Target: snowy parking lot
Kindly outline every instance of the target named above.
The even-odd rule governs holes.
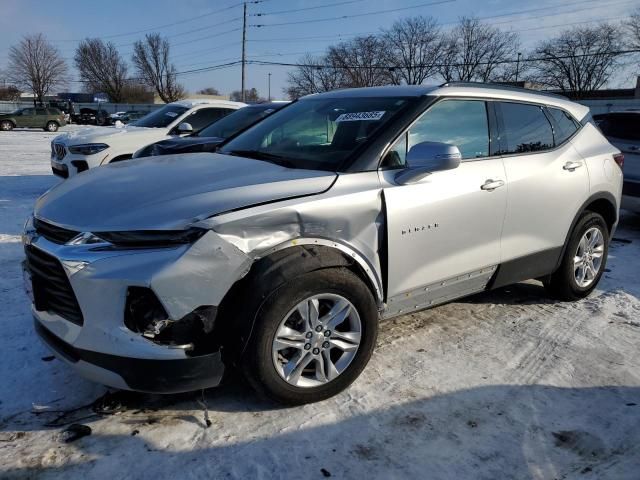
[[[55,358],[37,339],[22,282],[20,233],[37,197],[59,181],[49,171],[49,143],[55,135],[41,131],[0,132],[0,303],[2,310],[0,345],[0,478],[107,478],[111,479],[212,478],[359,478],[492,479],[523,478],[639,479],[640,471],[640,217],[625,213],[611,245],[606,274],[593,296],[573,304],[549,300],[539,282],[523,283],[384,322],[371,363],[351,388],[326,402],[286,409],[260,400],[240,381],[234,378],[220,388],[189,394],[165,396],[118,393],[82,379]],[[92,434],[67,443],[63,432],[71,423],[90,426]]]

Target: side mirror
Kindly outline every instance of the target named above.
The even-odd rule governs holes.
[[[186,122],[183,122],[178,125],[177,129],[177,133],[180,134],[189,134],[193,132],[193,128],[191,124]]]
[[[396,174],[395,179],[398,184],[410,184],[418,182],[433,172],[454,169],[459,166],[462,156],[457,146],[445,143],[437,142],[422,142],[413,146],[406,155],[406,168]]]

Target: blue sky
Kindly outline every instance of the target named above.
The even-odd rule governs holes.
[[[441,0],[440,4],[426,5],[428,0],[265,0],[261,3],[248,5],[247,55],[249,59],[294,62],[306,52],[319,55],[329,44],[363,33],[373,33],[389,25],[396,19],[416,15],[432,15],[446,28],[463,15],[475,15],[501,28],[521,33],[523,52],[542,39],[553,35],[570,25],[603,19],[618,22],[635,8],[640,7],[640,0],[544,0],[536,2],[525,0]],[[42,32],[58,47],[70,64],[78,39],[98,36],[114,42],[126,58],[130,57],[133,42],[145,33],[129,33],[151,28],[169,37],[172,44],[172,57],[180,72],[230,62],[240,58],[241,22],[242,8],[237,0],[120,0],[94,1],[66,0],[55,2],[40,0],[0,0],[0,29],[3,33],[3,41],[0,47],[0,73],[6,64],[8,47],[19,40],[23,34]],[[211,71],[181,75],[179,80],[191,91],[213,85],[225,94],[240,87],[240,66]],[[255,87],[266,97],[268,72],[272,72],[271,83],[272,96],[281,98],[286,82],[287,67],[249,65],[247,69],[247,88]],[[268,24],[308,21],[402,8],[406,10],[336,20],[273,26]],[[631,69],[627,69],[611,83],[615,86],[634,86],[635,78]],[[80,85],[75,83],[69,88],[79,91]],[[263,27],[251,26],[257,24],[268,25]]]

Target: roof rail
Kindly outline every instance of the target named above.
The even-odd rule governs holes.
[[[438,86],[441,87],[450,87],[454,86],[499,89],[504,89],[535,94],[555,98],[559,98],[565,100],[569,100],[569,98],[560,94],[544,91],[535,90],[497,82],[460,82],[456,81],[454,82],[446,82]]]

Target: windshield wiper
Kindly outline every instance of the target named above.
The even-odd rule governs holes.
[[[222,152],[222,153],[235,156],[240,156],[260,160],[264,160],[282,166],[290,168],[295,168],[292,162],[281,156],[262,151],[256,150],[232,150],[227,152]]]

